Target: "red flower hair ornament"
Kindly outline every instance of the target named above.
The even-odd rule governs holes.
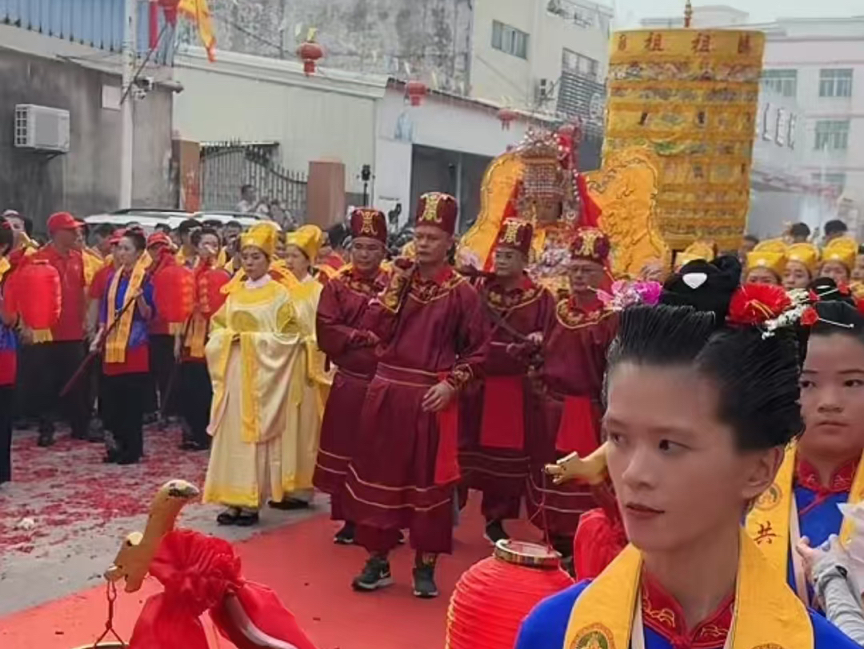
[[[763,337],[770,337],[780,328],[788,327],[800,322],[809,307],[809,295],[807,291],[797,291],[787,292],[779,286],[760,284],[747,284],[739,287],[733,295],[727,319],[728,324],[741,327],[757,326],[763,329]]]

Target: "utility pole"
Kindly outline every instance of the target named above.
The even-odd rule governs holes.
[[[137,18],[138,0],[125,0],[124,15],[124,33],[122,54],[121,123],[121,147],[119,209],[132,207],[132,191],[134,148],[134,93],[132,87],[134,83],[136,70],[137,40]]]

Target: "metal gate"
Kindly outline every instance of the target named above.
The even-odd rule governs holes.
[[[259,198],[271,201],[278,200],[284,210],[289,211],[296,221],[303,223],[306,211],[307,179],[306,174],[289,170],[275,162],[279,144],[226,142],[201,144],[200,153],[201,192],[202,208],[206,210],[234,210],[241,199],[240,192],[242,185],[249,184],[256,188]]]

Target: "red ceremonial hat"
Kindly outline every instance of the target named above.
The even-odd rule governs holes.
[[[386,245],[388,240],[387,223],[386,218],[383,212],[379,210],[368,208],[357,208],[351,212],[350,225],[352,238],[371,238],[379,241]]]
[[[585,227],[577,230],[570,248],[571,259],[584,259],[605,265],[608,259],[611,248],[610,242],[607,236],[600,230],[595,228]]]
[[[81,227],[82,227],[83,223],[74,218],[69,212],[59,212],[50,216],[47,223],[47,227],[50,235],[63,230],[76,230]]]
[[[147,249],[155,246],[160,245],[172,246],[173,244],[170,238],[166,233],[162,232],[154,232],[148,237],[147,242]]]
[[[510,248],[519,251],[527,256],[530,252],[533,235],[533,225],[526,220],[514,218],[508,218],[503,221],[500,229],[496,243],[496,247]]]
[[[424,226],[433,226],[452,236],[454,234],[458,215],[458,205],[456,199],[450,195],[438,192],[432,192],[421,195],[417,208],[415,227]]]

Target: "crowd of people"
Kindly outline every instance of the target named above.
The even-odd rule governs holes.
[[[144,452],[143,422],[154,413],[180,416],[184,451],[211,451],[203,501],[220,504],[219,525],[254,526],[265,506],[287,510],[309,508],[315,488],[330,495],[332,518],[341,524],[334,543],[362,545],[369,557],[351,585],[361,593],[393,584],[388,554],[407,540],[415,552],[413,591],[418,598],[437,597],[436,560],[453,549],[453,527],[471,489],[481,492],[486,537],[493,543],[509,538],[504,524],[527,510],[529,519],[577,577],[593,579],[544,602],[524,623],[518,648],[629,646],[631,632],[648,647],[834,647],[856,646],[807,607],[839,601],[836,578],[846,579],[841,546],[831,535],[849,535],[836,503],[858,501],[864,493],[864,315],[861,308],[864,254],[839,221],[828,224],[820,247],[801,223],[771,242],[745,237],[740,250],[720,255],[711,242],[696,242],[666,267],[662,261],[645,264],[643,276],[612,284],[609,239],[599,228],[584,225],[571,230],[563,286],[531,277],[536,224],[515,214],[502,220],[488,267],[453,266],[458,204],[450,195],[429,192],[418,201],[411,245],[389,260],[387,215],[361,207],[330,237],[312,224],[287,233],[265,221],[248,230],[187,220],[173,233],[101,228],[90,233],[69,213],[54,214],[46,223],[51,242],[37,248],[21,215],[7,213],[0,222],[0,266],[6,288],[31,264],[48,264],[60,275],[60,314],[51,331],[33,331],[15,310],[0,304],[0,482],[11,477],[9,456],[17,389],[19,414],[40,413],[38,445],[52,445],[56,406],[77,440],[107,441],[105,462],[136,464]],[[191,311],[183,322],[170,321],[159,275],[183,267],[194,276]],[[787,575],[791,588],[770,577],[777,568]],[[102,360],[93,367],[82,364],[88,351]],[[97,415],[105,431],[90,424]]]

